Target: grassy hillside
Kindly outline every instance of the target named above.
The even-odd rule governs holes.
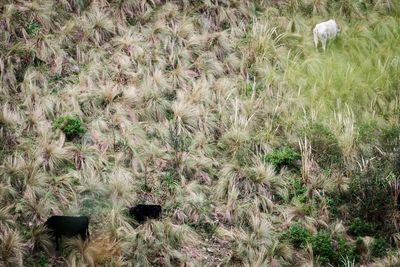
[[[395,0],[276,0],[167,1],[111,0],[2,0],[0,7],[0,266],[361,266],[400,266],[400,215],[396,199],[399,194],[400,156],[400,2]],[[48,217],[56,214],[90,216],[90,242],[64,238],[61,255],[55,254],[53,240],[46,234],[43,224]],[[342,31],[338,38],[329,44],[326,52],[313,48],[312,31],[315,24],[334,17]],[[140,203],[160,203],[163,207],[163,220],[152,220],[140,225],[128,215],[127,207]]]

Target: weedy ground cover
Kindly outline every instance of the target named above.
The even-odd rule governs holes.
[[[50,0],[18,1],[4,0],[0,5],[0,265],[11,266],[222,266],[308,266],[369,264],[373,266],[399,266],[399,216],[397,208],[400,140],[399,134],[400,8],[398,1],[360,0],[314,1],[300,0],[272,1],[218,1]],[[74,239],[64,241],[61,258],[55,257],[53,244],[41,225],[53,214],[90,215],[91,240],[85,243]],[[329,44],[326,52],[313,46],[312,32],[313,25],[333,17],[343,31]],[[128,216],[126,207],[141,203],[156,203],[163,206],[163,220],[152,220],[140,225]]]

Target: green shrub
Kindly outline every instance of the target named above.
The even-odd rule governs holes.
[[[349,190],[350,194],[348,203],[354,217],[359,217],[370,223],[378,224],[382,230],[387,223],[385,219],[387,215],[394,211],[395,208],[393,196],[388,180],[389,175],[392,170],[389,169],[385,160],[379,160],[381,161],[376,161],[375,166],[371,164],[366,169],[355,174],[351,180],[349,186]]]
[[[341,265],[344,261],[351,261],[357,262],[359,261],[359,257],[356,252],[356,247],[353,245],[351,245],[348,243],[346,241],[343,237],[341,237],[337,239],[338,247],[338,252],[337,250],[338,257],[338,261]]]
[[[71,139],[75,137],[81,137],[86,131],[86,129],[81,126],[81,121],[79,118],[71,116],[64,116],[56,119],[53,125],[55,129],[59,129],[64,132],[64,133],[68,139]]]
[[[380,139],[382,147],[387,151],[392,152],[394,148],[398,147],[400,144],[400,127],[399,125],[395,125],[383,129],[382,132]]]
[[[83,215],[87,215],[89,216],[96,215],[105,211],[110,208],[110,204],[107,199],[100,195],[95,195],[97,196],[86,196],[82,201],[80,204],[80,213]]]
[[[165,111],[166,117],[166,118],[169,122],[170,121],[174,119],[174,114],[172,110],[168,109]]]
[[[196,230],[205,233],[208,237],[212,237],[215,233],[217,229],[217,227],[214,223],[205,221],[204,219],[200,219],[199,222],[195,223],[190,223],[188,224]]]
[[[346,195],[340,192],[336,191],[334,191],[326,197],[326,204],[328,205],[330,213],[335,217],[337,217],[341,215],[340,207],[345,204],[347,199]]]
[[[331,164],[337,164],[341,162],[342,158],[342,153],[340,148],[339,143],[335,135],[326,127],[322,124],[318,123],[313,123],[309,128],[304,131],[311,144],[312,151],[315,159],[317,163],[321,166],[325,168],[330,167]]]
[[[41,27],[42,26],[38,23],[36,22],[32,22],[28,24],[26,28],[26,32],[30,35],[34,36],[40,31]]]
[[[305,185],[303,183],[301,179],[294,179],[292,182],[292,186],[293,188],[291,192],[290,193],[290,198],[297,197],[301,203],[305,203],[307,200],[307,189]]]
[[[299,224],[293,224],[282,236],[283,239],[287,240],[293,245],[298,248],[303,247],[306,245],[307,241],[311,238],[311,233],[310,235],[309,231]]]
[[[73,8],[77,11],[78,9],[81,13],[83,11],[90,5],[91,1],[92,0],[75,0],[74,3]]]
[[[373,122],[363,122],[358,125],[358,133],[357,140],[360,148],[364,156],[372,157],[375,156],[380,156],[380,152],[378,153],[374,146],[378,145],[383,151],[392,152],[400,145],[400,126],[397,125],[385,127],[380,127],[376,122],[372,121]]]
[[[306,185],[305,187],[302,181],[303,180],[298,179],[294,179],[293,181],[294,193],[296,196],[301,195],[307,192],[307,190]]]
[[[326,264],[335,262],[336,257],[336,253],[334,248],[333,245],[333,241],[328,232],[320,232],[319,233],[311,238],[311,242],[314,254],[315,255],[319,256],[319,260],[322,264]]]
[[[273,150],[273,151],[265,156],[265,161],[275,166],[275,168],[279,169],[283,167],[283,166],[287,166],[289,167],[293,166],[295,161],[300,159],[302,157],[296,151],[289,147],[284,147],[282,148]]]
[[[174,192],[178,185],[178,181],[177,180],[171,172],[167,172],[162,181],[162,182],[167,188],[170,192]]]
[[[377,122],[373,121],[364,121],[357,124],[357,141],[360,143],[374,144],[377,142],[377,138],[379,135],[379,130]]]
[[[361,218],[358,217],[354,219],[349,227],[349,233],[355,236],[360,236],[373,235],[375,232],[376,226],[361,219]]]
[[[51,266],[50,261],[49,263],[49,258],[44,251],[38,251],[40,252],[30,253],[24,259],[24,266],[45,267],[50,266]],[[8,266],[14,266],[12,265],[5,265]]]
[[[371,249],[371,255],[374,257],[384,257],[387,253],[388,247],[389,247],[385,239],[381,238],[378,238],[373,241]]]

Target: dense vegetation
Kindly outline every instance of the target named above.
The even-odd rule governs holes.
[[[400,2],[395,0],[262,0],[148,1],[130,0],[2,0],[0,8],[0,266],[314,266],[355,266],[368,263],[372,266],[400,266],[400,215],[396,199],[399,194],[400,156]],[[54,252],[54,245],[42,225],[53,214],[90,216],[91,239],[87,243],[77,239],[64,239],[60,256]],[[314,48],[311,31],[315,24],[334,17],[341,29],[339,37],[328,45],[326,53]],[[127,207],[139,203],[160,203],[163,207],[163,220],[151,220],[141,225],[127,215]]]

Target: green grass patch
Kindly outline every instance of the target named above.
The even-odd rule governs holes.
[[[386,256],[387,252],[388,252],[389,246],[385,239],[381,238],[378,238],[374,240],[371,247],[371,255],[374,257],[378,257],[378,258]]]
[[[337,138],[330,129],[321,123],[312,123],[308,128],[304,129],[304,133],[309,140],[311,144],[312,151],[315,159],[318,164],[324,168],[329,168],[333,164],[339,164],[342,160],[342,152]]]
[[[314,254],[314,255],[318,256],[319,262],[323,264],[326,264],[335,262],[336,258],[336,254],[335,250],[333,246],[333,241],[329,233],[325,232],[318,232],[318,234],[312,237],[311,240],[312,247]]]
[[[293,167],[295,163],[295,161],[301,159],[301,157],[299,153],[298,153],[293,149],[289,147],[282,147],[284,148],[275,149],[270,153],[266,155],[265,156],[265,161],[275,166],[278,170],[285,166],[289,167]]]
[[[296,223],[291,226],[287,231],[282,234],[282,239],[287,240],[294,246],[297,248],[303,248],[311,238],[311,233],[301,225]]]
[[[64,133],[68,139],[72,139],[77,137],[81,137],[86,131],[86,129],[82,126],[82,122],[79,118],[71,116],[65,116],[57,118],[53,124],[54,129],[59,129],[64,132]]]
[[[376,225],[367,222],[358,217],[351,222],[351,223],[349,227],[349,233],[355,236],[361,236],[374,235],[376,230]]]
[[[34,21],[34,22],[29,23],[26,27],[26,31],[29,35],[33,36],[37,35],[40,31],[41,29],[41,25],[37,22]]]

